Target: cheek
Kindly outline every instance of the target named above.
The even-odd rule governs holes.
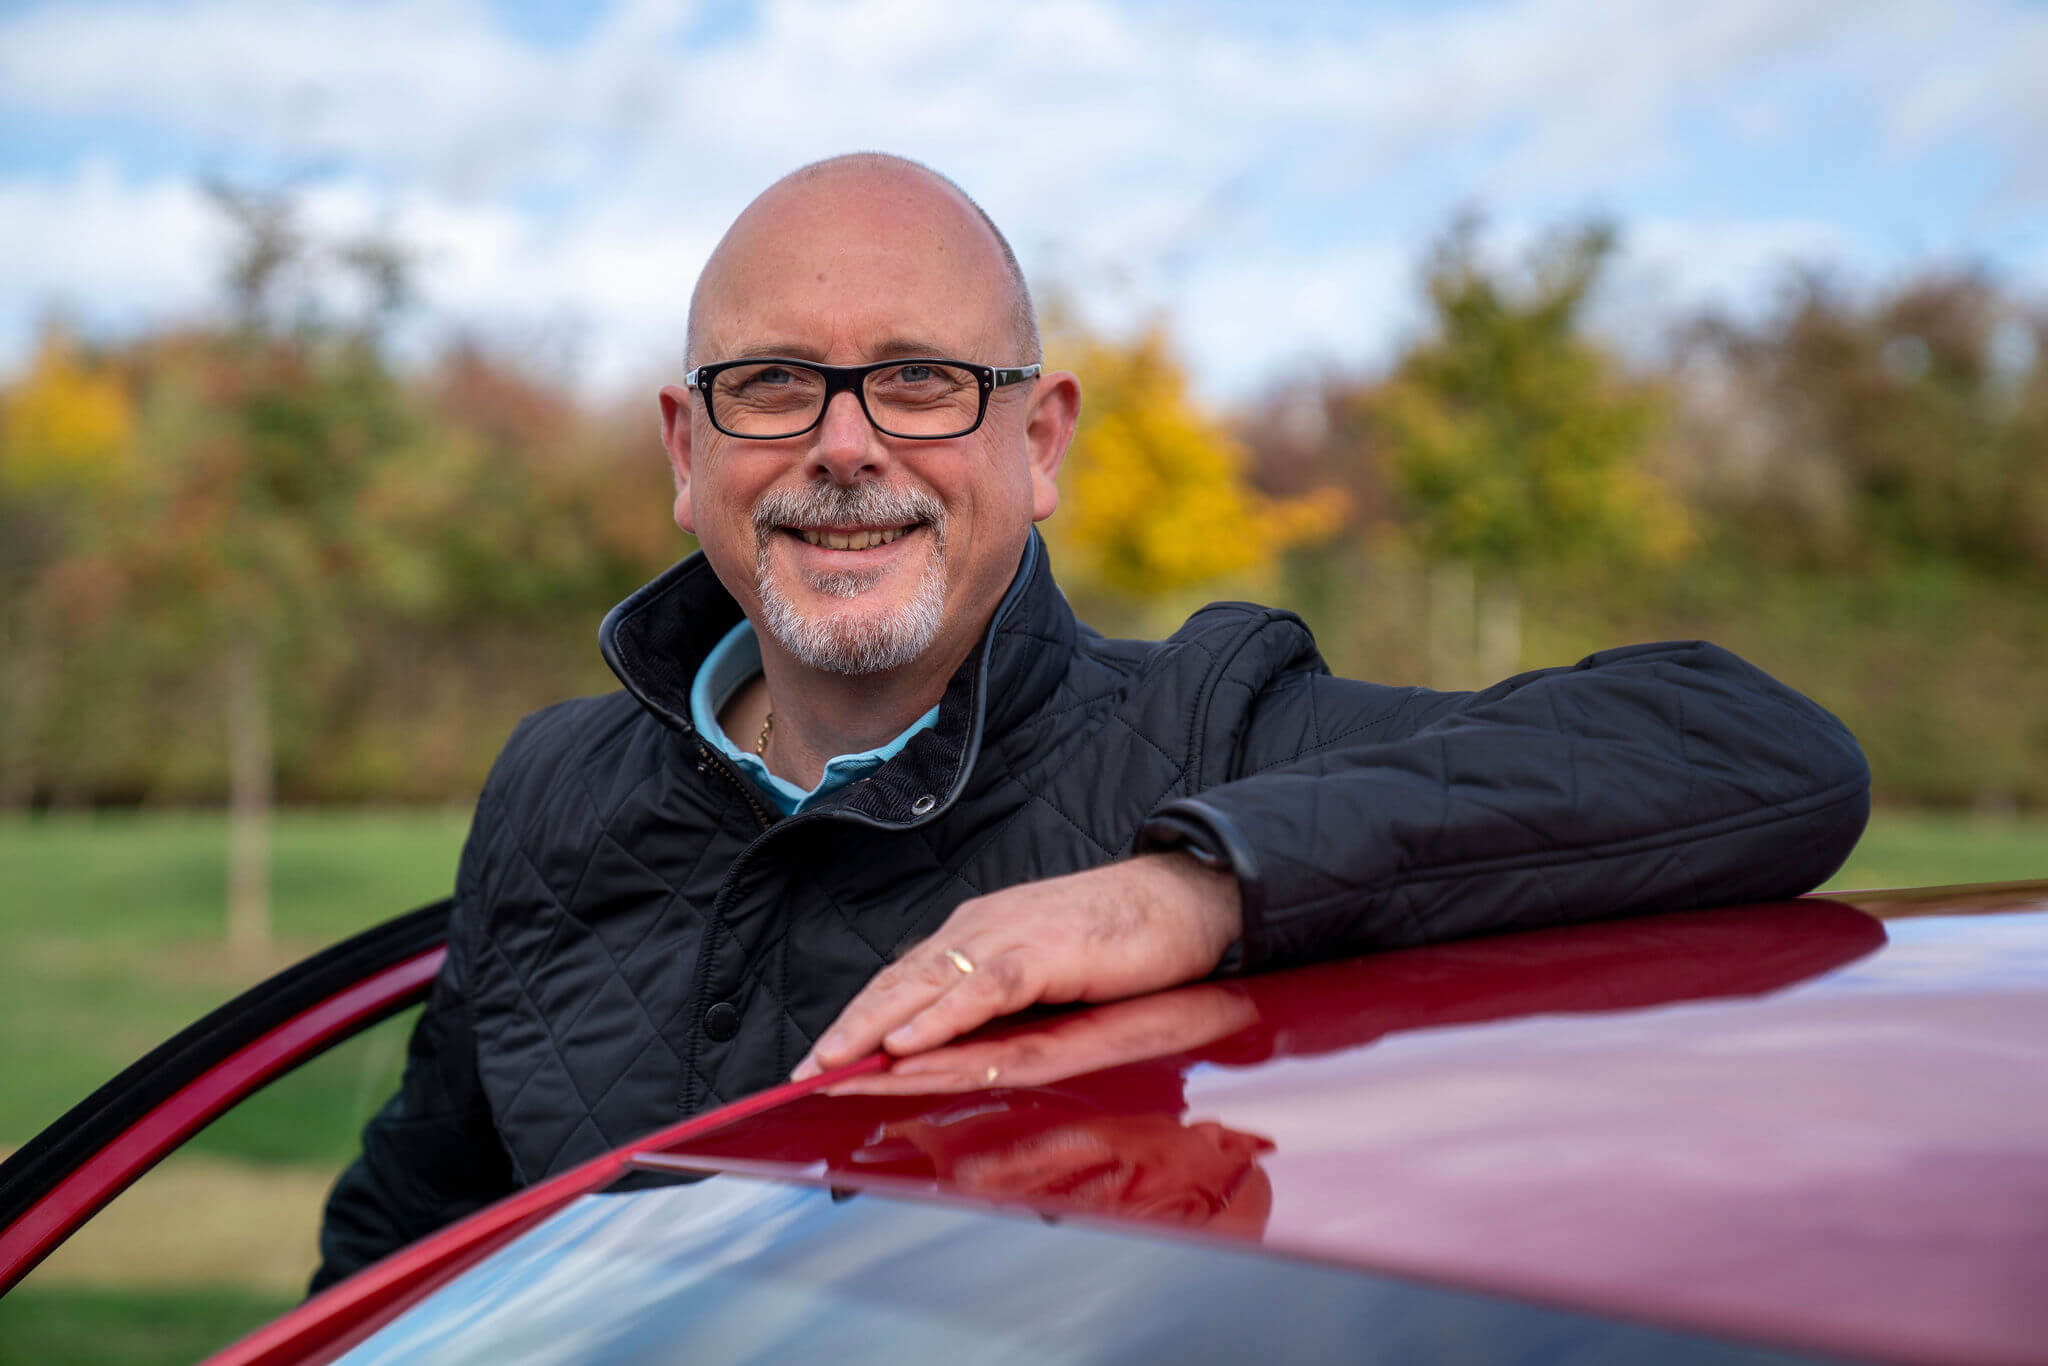
[[[766,482],[749,480],[746,462],[741,459],[695,480],[689,495],[697,540],[730,590],[737,580],[751,581],[757,546],[750,512]]]
[[[952,502],[957,507],[968,510],[976,526],[976,539],[990,543],[992,549],[1021,536],[1031,520],[1033,492],[1027,464],[1015,451],[985,445],[977,448]]]

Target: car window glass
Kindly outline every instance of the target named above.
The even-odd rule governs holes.
[[[1777,1353],[1204,1243],[920,1202],[725,1175],[691,1185],[664,1185],[583,1197],[425,1299],[338,1360],[356,1366],[414,1361],[706,1363],[748,1361],[1134,1362],[1256,1359],[1391,1362],[1446,1360],[1705,1363],[1797,1360]]]
[[[357,1150],[362,1125],[396,1088],[417,1007],[379,1023],[257,1092],[209,1125],[113,1201],[0,1301],[0,1359],[25,1361],[188,1362],[215,1350],[298,1303],[317,1260],[317,1226],[327,1190]]]

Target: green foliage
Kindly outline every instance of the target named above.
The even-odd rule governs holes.
[[[1082,373],[1083,419],[1047,533],[1074,601],[1098,626],[1151,633],[1209,595],[1271,597],[1304,610],[1338,668],[1389,681],[1475,682],[1632,638],[1704,634],[1744,650],[1843,712],[1866,740],[1882,797],[1953,805],[2048,804],[2048,709],[2036,681],[2048,631],[2048,316],[1977,273],[1936,272],[1861,295],[1800,274],[1777,310],[1757,320],[1695,319],[1662,373],[1631,373],[1586,332],[1586,312],[1613,249],[1604,229],[1560,233],[1514,269],[1487,262],[1469,224],[1447,235],[1425,270],[1430,328],[1383,373],[1304,372],[1229,422],[1198,403],[1161,330],[1118,343],[1054,325],[1049,358]],[[386,336],[410,289],[405,254],[380,243],[319,244],[298,230],[284,204],[229,199],[246,244],[228,288],[232,323],[162,330],[116,347],[91,347],[53,327],[28,369],[0,386],[0,806],[217,801],[227,789],[224,662],[253,630],[267,662],[278,789],[286,801],[459,800],[475,790],[516,718],[562,696],[612,687],[591,639],[604,610],[683,551],[649,401],[614,412],[470,339],[401,367]],[[338,315],[308,283],[338,273],[369,286],[370,307]]]
[[[2048,605],[2039,587],[1940,563],[1875,575],[1844,568],[1791,574],[1735,541],[1705,547],[1676,572],[1635,576],[1623,584],[1594,570],[1538,575],[1527,582],[1530,659],[1556,665],[1619,642],[1663,637],[1713,639],[1809,695],[1840,716],[1858,738],[1870,763],[1878,800],[1990,811],[2048,809],[2048,714],[2038,682],[2042,659],[2048,659]]]
[[[1582,335],[1582,314],[1614,238],[1605,228],[1589,228],[1553,241],[1534,256],[1526,290],[1517,291],[1479,258],[1476,224],[1466,221],[1439,245],[1426,273],[1434,333],[1405,355],[1390,378],[1371,395],[1367,408],[1385,434],[1402,520],[1427,556],[1515,570],[1548,560],[1597,559],[1610,564],[1672,561],[1690,537],[1684,511],[1645,470],[1644,462],[1660,416],[1655,391],[1626,380],[1606,354]]]
[[[384,334],[407,289],[401,254],[372,243],[329,252],[295,229],[286,203],[223,197],[245,234],[229,280],[234,325],[166,330],[94,356],[53,330],[34,366],[0,394],[0,809],[41,802],[219,799],[229,784],[226,717],[273,750],[240,771],[275,771],[285,796],[438,799],[476,788],[500,739],[521,714],[607,678],[590,642],[598,615],[682,550],[668,512],[671,494],[648,414],[631,428],[471,344],[455,343],[435,366],[406,374],[394,362]],[[353,316],[325,311],[317,286],[339,263],[370,284],[376,306]],[[267,696],[267,718],[227,704],[238,684]]]
[[[2048,567],[2048,321],[2028,314],[1979,274],[1934,273],[1861,301],[1814,273],[1794,277],[1776,314],[1752,325],[1711,317],[1695,323],[1688,338],[1690,363],[1712,382],[1695,388],[1698,497],[1726,520],[1750,528],[1753,548],[1794,564],[1870,567],[1898,560],[1952,560],[1995,575],[2036,574]]]

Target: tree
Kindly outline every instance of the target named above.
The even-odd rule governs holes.
[[[105,560],[78,556],[94,498],[132,469],[135,421],[132,404],[118,374],[89,356],[65,327],[47,326],[29,370],[0,397],[0,653],[7,661],[0,698],[0,809],[26,804],[34,788],[34,738],[57,667],[58,646],[66,633],[102,615],[108,576]]]
[[[298,229],[289,200],[215,188],[215,201],[234,222],[240,240],[225,274],[232,326],[159,339],[147,368],[152,379],[143,409],[151,460],[136,481],[125,559],[143,611],[166,623],[194,658],[212,654],[219,667],[228,756],[229,811],[228,942],[238,958],[257,958],[270,940],[268,831],[275,798],[277,700],[322,650],[345,649],[341,608],[367,581],[361,503],[382,468],[405,458],[419,424],[383,350],[383,325],[405,296],[401,253],[370,243],[322,252]],[[366,275],[372,303],[360,318],[338,323],[323,309],[319,277],[330,270]]]
[[[1052,332],[1057,359],[1079,373],[1083,388],[1082,416],[1060,480],[1064,506],[1050,528],[1063,549],[1062,564],[1082,587],[1142,601],[1221,578],[1266,569],[1284,550],[1330,536],[1344,520],[1347,500],[1334,488],[1321,488],[1296,498],[1267,498],[1247,480],[1248,452],[1224,425],[1197,408],[1162,332],[1155,326],[1127,344],[1105,340],[1068,325]]]
[[[1425,273],[1432,325],[1368,401],[1371,418],[1386,445],[1401,523],[1432,566],[1432,649],[1439,674],[1464,671],[1458,661],[1471,657],[1475,675],[1489,681],[1518,667],[1520,575],[1538,565],[1591,561],[1619,571],[1676,558],[1691,535],[1683,508],[1645,467],[1661,409],[1655,389],[1629,380],[1610,356],[1581,334],[1585,306],[1615,239],[1598,225],[1553,237],[1533,251],[1520,285],[1501,277],[1480,258],[1476,222],[1458,223],[1435,248]]]
[[[1765,552],[1803,565],[1867,569],[1882,561],[1956,561],[1993,576],[2035,575],[2048,566],[2048,318],[2027,312],[1980,272],[1931,272],[1861,302],[1817,270],[1793,275],[1776,312],[1752,324],[1709,316],[1685,334],[1693,473],[1700,497],[1744,527]]]

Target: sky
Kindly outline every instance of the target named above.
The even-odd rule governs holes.
[[[426,327],[469,331],[596,394],[674,379],[688,294],[705,256],[744,202],[788,169],[837,152],[877,148],[919,158],[955,178],[1005,228],[1035,285],[1105,329],[1163,320],[1204,395],[1236,403],[1301,367],[1381,365],[1420,326],[1419,263],[1458,214],[1480,213],[1503,260],[1543,233],[1601,215],[1622,232],[1604,323],[1624,345],[1648,345],[1657,321],[1708,305],[1748,315],[1766,308],[1793,263],[1818,263],[1869,289],[1931,265],[1978,264],[2026,298],[2048,299],[2048,4],[1879,0],[1506,0],[1338,5],[1079,0],[950,5],[921,0],[557,3],[552,0],[70,0],[0,4],[0,374],[19,370],[49,316],[105,339],[217,311],[229,234],[201,188],[208,179],[291,194],[318,235],[386,234],[414,251]]]

